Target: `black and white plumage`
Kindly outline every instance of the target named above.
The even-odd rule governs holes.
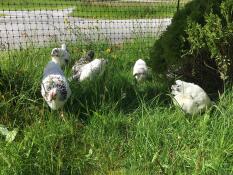
[[[73,76],[69,79],[74,80],[79,80],[79,79],[81,75],[81,68],[85,65],[89,63],[94,59],[94,55],[95,55],[94,51],[90,50],[91,51],[88,51],[86,55],[84,55],[86,56],[79,59],[79,60],[75,62],[74,66],[72,68]]]
[[[172,92],[173,97],[174,95],[174,101],[173,99],[174,104],[180,106],[184,112],[192,115],[203,112],[204,111],[209,107],[210,107],[212,103],[210,99],[204,90],[199,86],[193,83],[189,83],[184,81],[178,80],[177,80],[174,85],[171,86]]]
[[[71,91],[68,83],[61,68],[58,64],[53,61],[50,61],[47,65],[44,70],[43,77],[41,85],[41,93],[43,97],[49,106],[52,110],[56,110],[64,106],[64,105],[70,96],[71,95]]]
[[[89,50],[85,56],[80,58],[75,64],[73,67],[75,68],[75,65],[82,65],[86,64],[90,62],[94,59],[95,54],[94,51],[90,50],[90,52]]]
[[[133,75],[136,79],[138,82],[142,81],[146,79],[148,75],[148,68],[145,61],[141,59],[138,59],[135,64],[133,68]]]
[[[62,67],[68,63],[69,59],[69,54],[68,52],[65,44],[62,44],[61,48],[54,48],[51,53],[52,61],[58,64]]]

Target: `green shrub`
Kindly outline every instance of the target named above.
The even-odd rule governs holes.
[[[160,38],[154,45],[150,55],[154,70],[158,73],[174,72],[179,76],[183,75],[183,78],[189,81],[193,81],[201,85],[206,89],[211,90],[216,90],[221,88],[224,80],[233,80],[233,61],[233,31],[233,17],[232,19],[233,10],[232,6],[233,2],[230,0],[209,0],[205,1],[201,0],[194,0],[186,5],[183,9],[176,13],[171,24]]]

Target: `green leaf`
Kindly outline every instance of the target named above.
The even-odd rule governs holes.
[[[12,143],[10,142],[14,141],[15,138],[18,132],[18,129],[17,128],[12,131],[8,132],[8,134],[6,136],[6,140],[8,143]]]

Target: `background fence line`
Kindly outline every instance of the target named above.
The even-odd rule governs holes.
[[[156,38],[162,33],[171,22],[171,18],[180,6],[182,6],[188,1],[172,0],[159,1],[157,0],[133,0],[109,1],[105,0],[99,1],[50,0],[52,1],[40,0],[0,0],[0,50],[6,50],[17,49],[27,47],[39,47],[47,45],[50,43],[77,42],[83,44],[87,44],[91,42],[95,42],[104,41],[110,44],[117,44],[140,38]]]

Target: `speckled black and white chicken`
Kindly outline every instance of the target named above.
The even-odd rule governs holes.
[[[67,80],[61,67],[67,63],[69,59],[69,55],[65,48],[65,45],[62,45],[62,48],[57,48],[53,49],[51,53],[52,59],[46,66],[44,70],[41,86],[41,93],[43,97],[49,106],[52,110],[56,110],[64,106],[64,105],[70,96],[71,92],[68,81]]]
[[[193,115],[204,111],[209,107],[210,107],[212,103],[210,99],[204,90],[199,86],[193,83],[189,83],[184,81],[178,80],[177,80],[174,85],[173,84],[171,88],[172,90],[172,94],[174,97],[173,101],[175,105],[178,105],[185,113]]]
[[[95,55],[94,51],[90,50],[91,51],[88,51],[86,55],[78,60],[78,62],[77,60],[72,68],[72,72],[73,74],[71,78],[69,79],[72,80],[79,80],[81,73],[81,68],[85,65],[89,63],[93,60]]]
[[[133,68],[133,75],[138,82],[144,81],[147,77],[148,75],[148,68],[145,61],[141,59],[138,59],[135,63],[134,67]]]

